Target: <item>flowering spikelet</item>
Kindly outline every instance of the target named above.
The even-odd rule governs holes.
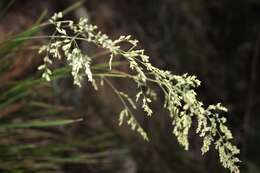
[[[81,18],[77,24],[70,20],[62,21],[62,13],[57,13],[50,19],[50,23],[54,25],[56,30],[49,43],[43,46],[39,49],[39,53],[45,52],[44,64],[39,66],[39,70],[43,70],[43,76],[47,81],[51,81],[51,72],[49,65],[53,63],[53,59],[61,59],[61,55],[65,57],[68,64],[71,68],[71,74],[76,85],[81,86],[85,75],[90,83],[91,82],[96,89],[96,84],[93,76],[100,76],[103,85],[103,79],[108,83],[119,98],[124,107],[119,116],[119,124],[121,125],[125,122],[130,126],[133,131],[137,131],[145,140],[148,140],[148,135],[135,118],[131,110],[137,108],[136,103],[140,102],[143,110],[148,117],[152,116],[153,112],[151,107],[153,100],[156,100],[156,93],[150,88],[149,84],[152,83],[158,86],[164,94],[164,108],[169,111],[169,115],[172,120],[173,129],[173,133],[176,137],[179,143],[187,150],[189,149],[188,135],[194,119],[197,120],[197,126],[196,133],[201,137],[203,142],[201,150],[202,155],[209,151],[211,144],[218,151],[221,164],[232,172],[239,173],[239,169],[237,165],[240,161],[237,156],[239,150],[231,141],[233,137],[232,134],[226,125],[226,118],[220,116],[220,112],[227,112],[227,109],[219,103],[215,105],[211,105],[206,108],[197,98],[195,90],[201,83],[195,76],[191,76],[186,74],[182,75],[175,75],[168,71],[162,70],[153,66],[149,61],[149,57],[145,55],[144,50],[136,49],[138,41],[129,36],[121,36],[117,39],[113,40],[98,30],[97,26],[89,24],[87,19]],[[110,57],[108,61],[109,67],[107,75],[132,79],[138,89],[137,93],[134,100],[124,92],[118,91],[106,77],[106,74],[93,74],[91,70],[91,57],[81,51],[78,45],[77,41],[84,41],[108,50]],[[113,60],[115,56],[120,56],[126,60],[129,64],[129,68],[135,73],[134,75],[126,74],[122,72],[114,71],[112,69]],[[120,47],[121,43],[126,43],[130,45],[129,49],[125,50]]]

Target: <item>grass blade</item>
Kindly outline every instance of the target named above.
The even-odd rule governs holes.
[[[68,120],[64,119],[65,120],[54,120],[43,122],[45,121],[38,121],[22,123],[12,123],[4,124],[0,125],[0,130],[1,128],[4,129],[23,128],[36,128],[49,127],[56,126],[65,125],[78,122],[84,120],[82,119],[77,119],[73,120],[69,119]]]

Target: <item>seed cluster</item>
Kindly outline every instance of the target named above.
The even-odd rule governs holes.
[[[106,73],[111,76],[115,75],[132,79],[138,89],[134,100],[124,92],[118,91],[107,78],[105,74],[96,75],[109,84],[122,103],[124,108],[119,115],[119,126],[125,122],[130,126],[133,131],[137,131],[145,140],[148,140],[148,135],[138,122],[132,112],[133,109],[137,109],[137,103],[141,102],[141,107],[148,117],[152,116],[153,112],[151,104],[156,98],[156,93],[150,88],[150,84],[158,85],[164,94],[164,108],[167,109],[172,120],[173,129],[173,133],[177,138],[178,142],[188,151],[189,145],[188,136],[194,118],[197,122],[197,126],[196,133],[202,138],[203,142],[201,150],[203,155],[209,151],[211,145],[214,145],[219,154],[220,160],[223,166],[232,172],[239,173],[239,168],[237,164],[241,161],[237,157],[239,150],[231,141],[233,137],[232,134],[226,125],[226,118],[220,116],[221,111],[226,113],[227,109],[219,103],[215,105],[210,105],[206,107],[197,99],[195,90],[201,83],[196,77],[187,74],[181,75],[177,75],[173,74],[169,71],[162,70],[152,65],[149,61],[149,57],[145,55],[144,50],[137,49],[138,41],[129,36],[121,36],[117,39],[113,40],[98,30],[97,26],[89,24],[87,19],[81,18],[77,24],[70,20],[62,20],[62,13],[57,13],[50,19],[50,23],[54,25],[56,29],[48,44],[41,47],[39,53],[45,52],[44,64],[39,67],[39,70],[43,70],[43,77],[50,82],[52,70],[48,67],[52,64],[54,58],[60,60],[63,55],[71,69],[71,74],[76,85],[81,86],[85,75],[97,90],[94,75],[91,70],[92,65],[91,62],[92,58],[86,54],[82,52],[78,45],[77,41],[84,41],[106,49],[110,53],[110,58],[108,62],[110,70]],[[125,59],[129,64],[129,68],[136,74],[132,75],[123,73],[124,72],[113,71],[112,66],[114,56],[119,56]],[[122,43],[131,45],[129,49],[125,50],[121,48]]]

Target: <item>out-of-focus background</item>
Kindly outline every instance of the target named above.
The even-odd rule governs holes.
[[[241,150],[241,172],[250,173],[260,173],[260,131],[260,94],[259,90],[260,18],[260,1],[254,0],[143,0],[88,0],[83,3],[72,0],[53,1],[49,0],[0,0],[0,172],[7,173],[105,173],[172,173],[176,172],[189,173],[210,173],[229,172],[222,168],[219,162],[217,153],[213,150],[204,156],[200,154],[201,141],[195,134],[191,134],[190,139],[191,147],[189,151],[185,151],[177,143],[175,138],[172,134],[171,122],[159,105],[154,105],[155,112],[150,121],[143,121],[141,114],[137,115],[142,125],[148,133],[151,140],[148,144],[138,135],[125,126],[118,127],[118,113],[120,109],[120,105],[116,98],[108,88],[104,86],[97,92],[91,86],[87,85],[80,89],[72,84],[71,78],[65,77],[63,69],[57,69],[54,74],[57,79],[50,83],[43,81],[36,67],[42,63],[42,57],[36,52],[40,45],[46,43],[47,39],[12,40],[14,38],[53,34],[49,29],[33,28],[37,24],[44,22],[54,13],[66,9],[70,12],[65,17],[77,20],[81,17],[88,17],[92,23],[98,25],[101,30],[114,38],[122,34],[126,35],[130,34],[139,40],[142,47],[151,58],[152,63],[158,67],[172,71],[176,74],[188,73],[196,75],[202,82],[202,86],[197,90],[202,101],[207,104],[221,102],[228,107],[229,111],[227,115],[229,125],[234,135],[234,141]],[[132,88],[131,84],[123,80],[114,80],[115,85],[126,91],[131,92]],[[73,120],[83,117],[83,121],[70,124]],[[88,51],[95,51],[88,47]]]

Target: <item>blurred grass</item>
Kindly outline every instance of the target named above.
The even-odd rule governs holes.
[[[81,113],[75,110],[73,105],[69,106],[55,103],[54,90],[50,83],[45,82],[41,77],[39,72],[28,73],[14,78],[3,78],[10,73],[10,71],[17,58],[22,58],[25,64],[27,60],[26,57],[22,57],[18,56],[19,52],[23,51],[22,48],[27,46],[28,40],[19,38],[28,38],[37,34],[41,30],[37,26],[42,20],[45,13],[44,11],[35,24],[25,31],[11,38],[0,43],[0,138],[0,172],[11,173],[46,172],[67,172],[63,167],[69,164],[89,165],[104,162],[112,155],[126,153],[126,151],[119,148],[115,135],[105,128],[96,130],[88,129],[90,134],[79,133],[82,128],[89,128],[84,125]],[[56,80],[69,75],[71,69],[65,68],[58,68],[53,72],[52,80]],[[83,0],[66,9],[66,14],[81,5]],[[98,64],[95,69],[101,69],[109,64]]]
[[[45,121],[47,122],[41,121],[37,121],[21,123],[4,124],[0,124],[0,128],[6,129],[15,128],[38,128],[47,127],[56,126],[65,125],[77,122],[82,121],[82,119],[71,120],[67,120],[63,119],[64,120],[59,120]]]
[[[87,138],[80,137],[83,134],[74,134],[75,123],[78,124],[82,121],[73,107],[58,105],[53,104],[53,90],[51,86],[42,79],[39,73],[33,73],[20,80],[8,81],[8,86],[1,89],[0,98],[0,171],[9,172],[33,172],[55,170],[56,173],[63,170],[63,164],[96,164],[108,157],[110,153],[107,151],[117,150],[118,146],[112,134],[106,135],[107,131],[96,132]],[[54,71],[52,79],[54,80],[66,76],[71,71],[66,68],[61,68]],[[0,64],[1,73],[0,77],[8,73],[8,69]],[[7,45],[8,49],[4,51],[5,55],[13,53],[11,48],[14,43],[9,43],[12,45]],[[73,124],[65,129],[59,127],[69,124]],[[24,43],[20,42],[15,44],[16,48],[20,46]],[[17,104],[20,105],[17,109],[15,108]],[[25,133],[22,129],[27,129]]]

